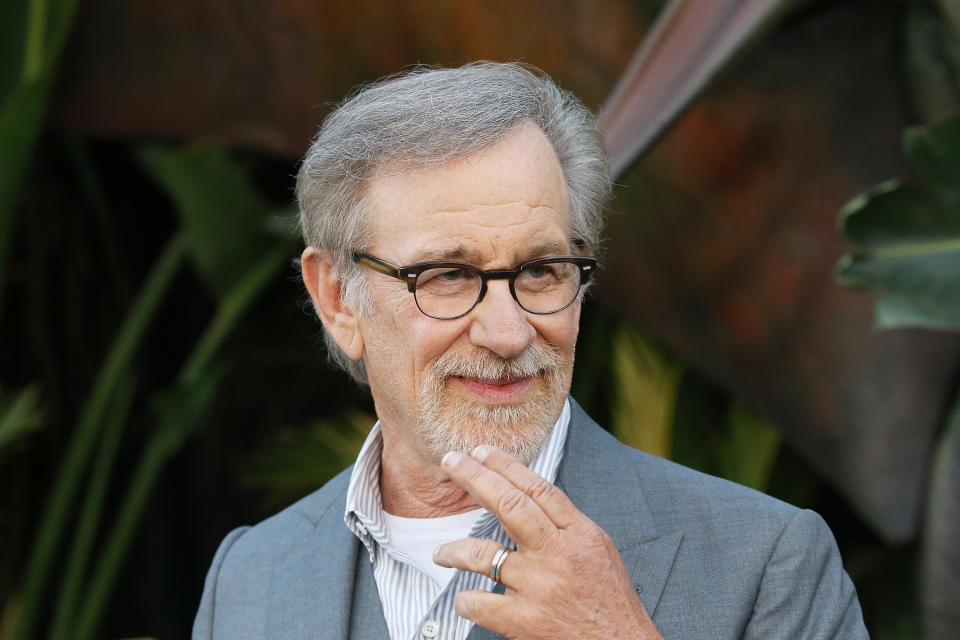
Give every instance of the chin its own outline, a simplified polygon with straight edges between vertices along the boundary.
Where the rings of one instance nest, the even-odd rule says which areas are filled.
[[[535,460],[552,431],[567,393],[562,374],[555,371],[545,373],[523,401],[512,404],[487,404],[446,393],[424,394],[421,398],[418,414],[417,434],[427,451],[438,460],[449,451],[469,452],[481,444],[492,445],[504,450],[523,464],[528,465]]]
[[[481,444],[496,446],[505,451],[525,465],[529,465],[537,456],[551,433],[555,420],[546,415],[532,422],[515,417],[515,407],[482,407],[484,415],[475,416],[473,411],[463,412],[454,412],[448,416],[441,416],[425,424],[419,434],[433,456],[438,459],[451,450],[468,453]]]
[[[469,452],[481,444],[496,446],[510,454],[525,465],[529,465],[537,456],[551,433],[569,390],[572,362],[568,364],[556,349],[544,344],[532,343],[520,356],[509,360],[500,358],[486,349],[467,355],[449,352],[437,360],[419,392],[418,399],[416,432],[426,451],[438,460],[449,451]],[[502,390],[481,388],[478,395],[476,385],[463,384],[462,379],[487,380],[515,380],[528,379],[530,383],[518,388]]]

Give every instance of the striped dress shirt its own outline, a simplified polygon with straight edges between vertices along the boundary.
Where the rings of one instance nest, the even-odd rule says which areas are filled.
[[[496,584],[486,575],[458,570],[451,581],[442,590],[433,579],[414,566],[413,559],[392,546],[383,514],[379,481],[383,442],[378,421],[370,432],[354,466],[348,488],[344,521],[352,533],[357,536],[368,552],[391,640],[465,640],[474,623],[457,615],[454,609],[454,597],[462,590],[492,590]],[[562,457],[569,424],[570,410],[569,401],[565,401],[561,414],[549,438],[530,468],[553,484]],[[470,537],[491,539],[511,548],[516,547],[497,519],[485,510],[469,533]]]

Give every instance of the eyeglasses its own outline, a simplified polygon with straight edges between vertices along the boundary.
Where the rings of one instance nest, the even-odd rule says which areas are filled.
[[[397,266],[367,253],[353,252],[354,261],[377,272],[396,278],[406,283],[422,313],[434,319],[454,319],[467,315],[486,295],[488,279],[508,279],[511,294],[521,308],[530,313],[544,315],[558,312],[568,307],[576,300],[582,286],[586,284],[597,265],[596,258],[569,256],[547,257],[528,261],[510,270],[481,270],[467,264],[455,262],[427,262],[406,266]]]

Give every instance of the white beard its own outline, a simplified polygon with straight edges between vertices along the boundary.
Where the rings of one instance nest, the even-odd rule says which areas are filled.
[[[424,385],[419,391],[416,433],[432,455],[439,458],[449,451],[469,452],[481,444],[489,444],[504,450],[525,465],[529,465],[536,457],[551,433],[569,388],[569,370],[563,366],[562,358],[554,349],[534,342],[519,356],[508,361],[483,348],[471,357],[450,353],[445,354],[434,364]],[[539,376],[525,399],[518,405],[486,405],[456,397],[446,398],[446,381],[455,376],[484,380],[516,379]]]

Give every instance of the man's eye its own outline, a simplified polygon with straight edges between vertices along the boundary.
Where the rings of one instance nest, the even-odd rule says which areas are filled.
[[[523,270],[523,274],[526,278],[539,280],[544,279],[551,279],[557,277],[557,272],[553,265],[534,265]]]
[[[438,274],[436,277],[440,278],[446,281],[455,281],[462,278],[466,275],[464,269],[455,269],[447,271]]]
[[[474,272],[465,268],[437,268],[421,272],[416,285],[419,290],[441,293],[448,293],[467,288],[474,288],[479,280]]]

